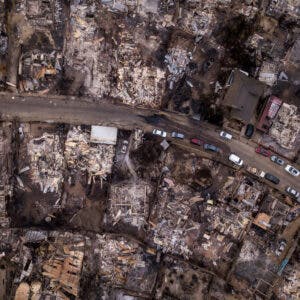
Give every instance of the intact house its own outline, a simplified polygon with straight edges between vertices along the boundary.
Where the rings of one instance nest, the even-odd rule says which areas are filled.
[[[260,98],[263,94],[264,90],[264,84],[255,79],[248,76],[245,72],[236,69],[231,72],[227,84],[229,87],[223,101],[223,105],[228,109],[229,118],[240,122],[244,124],[250,123],[254,116]]]

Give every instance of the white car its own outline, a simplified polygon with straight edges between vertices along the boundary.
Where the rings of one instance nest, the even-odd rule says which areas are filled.
[[[294,176],[299,176],[300,172],[300,171],[293,167],[294,166],[288,165],[285,167],[285,170],[289,173]]]
[[[294,198],[298,198],[300,194],[300,193],[293,188],[291,187],[287,187],[286,190],[287,193]]]
[[[221,131],[220,134],[221,137],[225,139],[231,140],[233,136],[230,134],[224,131]]]
[[[166,137],[167,133],[164,131],[158,129],[154,129],[153,132],[154,135],[157,135],[162,137]]]
[[[177,132],[172,132],[171,135],[173,138],[184,139],[185,137],[185,135],[181,133]]]
[[[230,161],[239,166],[242,166],[243,164],[243,160],[241,158],[234,154],[230,154],[229,159]]]

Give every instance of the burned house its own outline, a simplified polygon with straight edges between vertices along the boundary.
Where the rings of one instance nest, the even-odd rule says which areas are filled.
[[[300,124],[299,126],[300,121],[299,116],[298,109],[295,105],[291,105],[287,103],[283,103],[274,120],[272,126],[269,131],[269,136],[273,138],[281,147],[288,149],[293,149],[297,143],[299,138]]]
[[[8,227],[10,222],[8,215],[6,210],[8,202],[12,196],[12,192],[11,177],[13,174],[13,167],[12,163],[13,155],[11,147],[12,139],[12,123],[5,123],[1,122],[0,125],[0,167],[1,171],[0,176],[0,227]]]
[[[114,225],[121,221],[122,223],[130,225],[139,229],[146,228],[147,224],[147,220],[149,213],[149,204],[151,193],[152,187],[147,181],[134,179],[131,181],[127,181],[114,184],[111,185],[109,200],[109,215]]]
[[[239,70],[232,71],[228,81],[229,88],[222,103],[222,105],[228,109],[230,118],[237,120],[245,124],[249,123],[253,120],[255,120],[255,114],[258,103],[260,98],[263,94],[264,89],[264,85],[258,81],[248,76],[243,72]]]

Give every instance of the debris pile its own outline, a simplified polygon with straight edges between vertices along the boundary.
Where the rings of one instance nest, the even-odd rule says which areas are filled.
[[[41,137],[30,140],[27,147],[28,154],[30,158],[31,169],[30,171],[32,178],[33,182],[37,183],[40,187],[40,189],[43,193],[52,192],[58,193],[60,189],[60,186],[63,181],[63,172],[64,162],[63,153],[61,148],[60,139],[58,135],[54,134],[44,133]]]
[[[26,92],[31,91],[44,90],[48,89],[56,84],[57,76],[61,72],[62,68],[62,54],[58,52],[54,51],[49,54],[47,53],[43,53],[38,50],[36,50],[26,53],[22,56],[22,60],[20,63],[19,74],[22,78],[19,83],[20,90]]]
[[[191,257],[192,251],[189,249],[186,232],[192,233],[199,232],[200,225],[193,222],[189,219],[190,210],[192,205],[202,199],[198,197],[193,197],[193,193],[188,187],[176,185],[169,190],[161,190],[159,196],[159,203],[157,208],[156,206],[156,214],[151,221],[154,227],[154,235],[153,239],[156,244],[162,248],[163,252],[167,252],[182,255],[187,258]]]
[[[149,212],[149,195],[151,191],[151,186],[147,182],[142,180],[137,181],[129,182],[128,181],[115,184],[114,183],[111,187],[109,202],[110,200],[110,214],[113,219],[114,224],[118,223],[120,220],[125,223],[129,224],[136,227],[140,229],[147,224],[147,219]]]
[[[155,282],[156,273],[152,266],[151,256],[147,255],[142,248],[137,242],[120,237],[113,239],[108,235],[104,235],[99,237],[98,235],[99,249],[94,249],[95,253],[99,253],[101,260],[99,268],[101,268],[99,272],[102,279],[107,285],[114,286],[122,286],[128,289],[147,292],[151,292]]]
[[[67,138],[65,144],[65,157],[68,168],[83,171],[87,171],[90,178],[94,176],[99,176],[105,179],[107,175],[111,173],[112,166],[115,153],[115,149],[113,145],[97,144],[90,144],[90,133],[84,131],[79,127],[74,126],[68,131]]]
[[[300,120],[298,112],[298,108],[296,106],[287,104],[288,103],[283,103],[277,115],[269,132],[270,136],[275,139],[278,144],[287,149],[291,149],[295,147],[295,143],[299,137],[300,127]]]
[[[183,76],[185,72],[187,66],[192,59],[192,53],[188,52],[184,49],[177,47],[178,48],[174,48],[170,49],[169,53],[165,55],[165,62],[167,66],[169,73],[170,73],[168,77],[169,87],[170,89],[174,89],[173,88],[174,83],[178,82]]]
[[[9,227],[9,218],[6,209],[7,203],[7,199],[11,198],[12,192],[12,187],[10,183],[10,178],[12,174],[12,153],[11,144],[12,140],[11,129],[11,123],[1,123],[0,126],[0,171],[1,169],[0,178],[0,227]]]
[[[162,94],[164,90],[165,75],[165,71],[155,67],[140,66],[132,68],[128,67],[122,67],[118,69],[118,80],[117,89],[115,92],[115,96],[120,98],[125,104],[132,105],[142,105],[148,107],[156,108],[160,107]]]
[[[70,29],[69,37],[66,42],[65,61],[67,68],[70,68],[70,73],[73,73],[68,77],[72,77],[74,86],[71,86],[69,92],[72,93],[77,92],[76,88],[80,88],[82,84],[89,95],[101,97],[109,94],[111,86],[109,75],[112,67],[110,54],[108,53],[111,51],[109,43],[105,42],[105,36],[99,32],[98,33],[96,18],[97,9],[98,5],[93,1],[80,2],[73,0],[70,5]],[[71,70],[76,70],[76,73],[75,73]]]
[[[50,283],[51,287],[56,291],[60,289],[76,297],[79,295],[79,291],[81,272],[84,254],[83,250],[84,242],[79,242],[81,243],[68,245],[63,245],[62,249],[56,249],[56,253],[54,252],[52,256],[48,261],[44,263],[43,268],[43,276],[50,278]]]

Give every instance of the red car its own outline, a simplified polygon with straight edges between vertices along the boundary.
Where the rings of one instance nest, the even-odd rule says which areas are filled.
[[[266,157],[270,157],[271,153],[271,151],[266,149],[262,147],[257,147],[256,149],[255,147],[255,152],[260,154]]]
[[[205,142],[201,140],[196,138],[192,138],[190,141],[191,143],[197,145],[202,146],[204,143]]]

